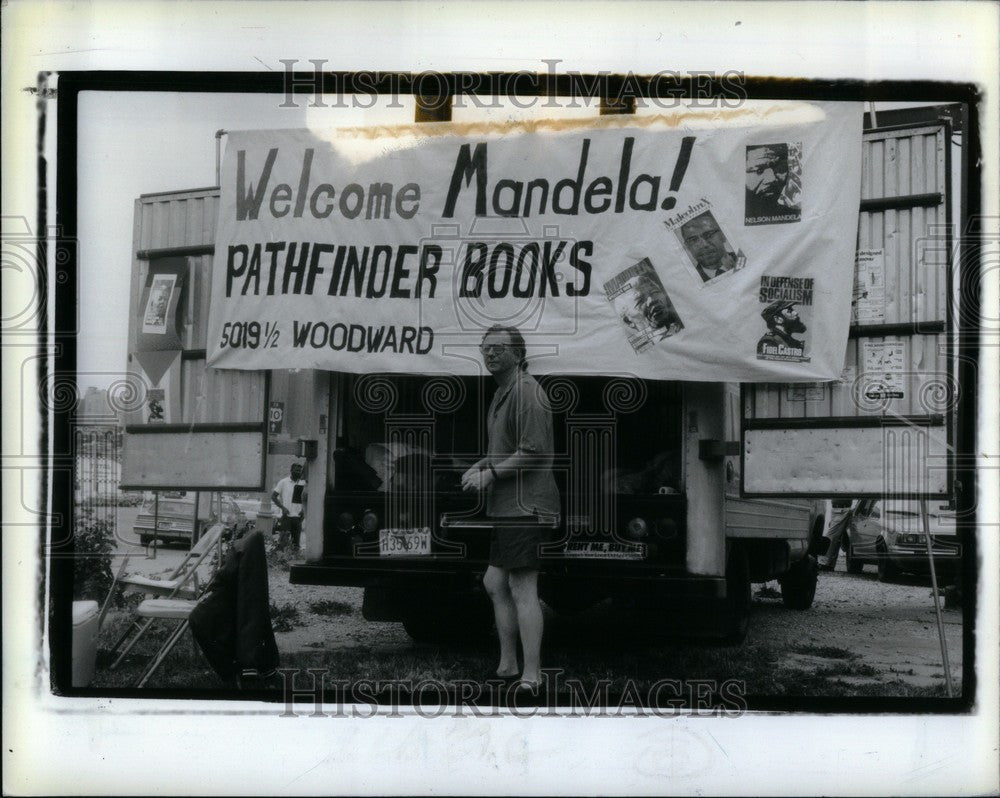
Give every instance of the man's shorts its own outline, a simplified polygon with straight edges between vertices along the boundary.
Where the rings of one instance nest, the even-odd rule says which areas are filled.
[[[489,560],[490,565],[504,570],[523,569],[538,570],[540,566],[538,549],[540,544],[549,540],[551,531],[546,527],[540,526],[532,515],[525,517],[494,519],[496,523],[492,530]]]

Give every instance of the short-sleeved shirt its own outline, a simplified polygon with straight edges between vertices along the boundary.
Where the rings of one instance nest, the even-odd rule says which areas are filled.
[[[488,458],[490,463],[499,464],[518,451],[534,456],[535,462],[521,469],[519,474],[507,474],[491,483],[487,491],[487,514],[496,517],[507,517],[559,513],[559,493],[552,473],[553,439],[552,416],[547,396],[538,382],[524,371],[518,371],[516,377],[507,385],[498,389],[492,400],[488,413]]]
[[[306,485],[306,481],[302,479],[297,481],[292,480],[290,476],[286,476],[275,485],[274,491],[278,494],[290,517],[302,517],[303,509],[303,505],[293,501],[294,494],[296,486],[302,486],[303,490]]]

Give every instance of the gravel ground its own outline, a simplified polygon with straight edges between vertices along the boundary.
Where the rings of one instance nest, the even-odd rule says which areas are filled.
[[[780,665],[796,671],[814,673],[843,665],[836,655],[837,650],[856,655],[855,663],[869,666],[873,674],[840,677],[861,687],[898,680],[918,688],[944,685],[944,671],[929,577],[909,577],[897,584],[878,583],[873,567],[867,566],[863,575],[847,575],[842,558],[836,572],[821,572],[814,605],[807,612],[784,609],[776,581],[754,587],[754,600],[747,646],[763,644],[786,652]],[[414,644],[398,622],[366,622],[361,615],[362,591],[358,588],[290,585],[288,565],[279,558],[273,558],[269,581],[271,602],[291,615],[288,631],[275,631],[282,653],[350,650],[379,652],[434,650]],[[622,634],[618,626],[623,617],[606,608],[599,608],[572,619],[547,613],[546,636],[548,640],[572,641],[587,647],[581,638],[601,639],[601,634]],[[951,674],[956,690],[960,688],[962,671],[962,612],[942,607]],[[155,559],[146,559],[136,546],[127,570],[161,577],[174,568],[185,555],[181,549],[161,548]],[[131,523],[135,508],[123,508],[118,526],[125,531],[117,549],[121,554],[131,543]],[[318,612],[311,607],[321,602],[335,602],[332,612]]]
[[[836,659],[823,655],[822,646],[845,650],[860,656],[859,662],[877,669],[881,675],[844,677],[861,685],[893,678],[919,687],[944,684],[944,671],[929,579],[914,577],[900,584],[880,584],[872,570],[861,575],[849,575],[842,571],[821,573],[813,608],[803,612],[783,608],[777,582],[754,586],[754,600],[748,644],[765,642],[789,651],[785,664],[800,671],[816,671],[836,663]],[[357,649],[377,651],[406,650],[415,646],[399,623],[371,623],[361,617],[362,590],[358,588],[290,585],[287,570],[279,565],[271,569],[271,601],[280,607],[298,607],[301,625],[275,636],[282,652]],[[952,675],[956,689],[960,686],[962,663],[962,612],[944,609],[941,601]],[[309,610],[311,604],[322,601],[344,602],[350,609],[335,616],[317,614]],[[547,634],[559,634],[562,618],[549,617]],[[807,648],[816,648],[817,655],[800,653]]]

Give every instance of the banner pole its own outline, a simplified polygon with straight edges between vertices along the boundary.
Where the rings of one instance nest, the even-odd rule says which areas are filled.
[[[949,698],[953,697],[953,691],[948,653],[942,614],[941,613],[935,565],[932,550],[932,543],[929,525],[929,519],[927,511],[926,500],[920,499],[920,515],[922,523],[927,551],[932,585],[933,598],[945,676],[947,694]]]

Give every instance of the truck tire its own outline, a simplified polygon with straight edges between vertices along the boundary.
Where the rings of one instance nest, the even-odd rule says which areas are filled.
[[[482,639],[492,631],[492,607],[484,595],[467,595],[447,602],[427,603],[415,601],[405,610],[402,621],[404,629],[414,641],[429,643],[452,643]]]
[[[722,632],[721,643],[733,645],[741,644],[748,633],[751,602],[751,586],[748,555],[744,547],[738,544],[731,547],[727,558],[726,575],[726,597],[722,606]]]
[[[852,554],[850,538],[845,536],[845,565],[848,574],[857,575],[863,573],[864,563],[853,556]]]
[[[806,556],[792,564],[791,568],[779,579],[784,606],[796,610],[805,610],[810,608],[814,599],[817,585],[818,567],[816,559],[811,555]]]

